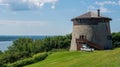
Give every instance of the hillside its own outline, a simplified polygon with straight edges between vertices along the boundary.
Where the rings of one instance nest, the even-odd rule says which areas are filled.
[[[56,52],[50,55],[43,61],[33,64],[26,66],[24,67],[116,67],[120,66],[120,48],[116,48],[118,49],[112,50],[101,51],[87,52],[82,52],[78,51],[74,52],[66,52],[68,51],[62,52]]]

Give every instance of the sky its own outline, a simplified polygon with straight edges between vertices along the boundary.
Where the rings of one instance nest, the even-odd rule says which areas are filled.
[[[101,11],[102,16],[106,16],[112,18],[112,21],[110,22],[111,28],[111,32],[120,32],[120,0],[0,0],[0,35],[64,35],[68,34],[72,32],[72,23],[71,19],[75,17],[83,14],[89,11],[95,11],[98,9],[102,10]]]

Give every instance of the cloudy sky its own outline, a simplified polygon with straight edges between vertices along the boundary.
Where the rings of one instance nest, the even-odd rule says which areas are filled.
[[[89,11],[95,11],[98,9],[100,9],[102,13],[103,16],[107,16],[113,19],[111,22],[111,28],[112,32],[116,32],[120,31],[120,0],[0,0],[0,35],[63,35],[68,34],[72,32],[72,23],[70,20],[70,19],[80,15]]]

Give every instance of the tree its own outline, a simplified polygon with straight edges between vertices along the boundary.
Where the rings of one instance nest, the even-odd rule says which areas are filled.
[[[65,36],[59,36],[47,37],[43,39],[35,40],[34,40],[30,38],[20,38],[14,41],[12,45],[7,49],[9,50],[6,50],[6,51],[2,53],[3,52],[0,52],[1,56],[0,54],[0,65],[3,64],[12,63],[19,60],[29,57],[30,57],[35,54],[41,52],[46,52],[50,51],[54,49],[69,49],[71,38],[71,34],[69,34]]]
[[[113,48],[120,47],[120,32],[116,32],[118,33],[112,33],[112,40]]]
[[[0,49],[0,55],[3,54],[3,53]]]

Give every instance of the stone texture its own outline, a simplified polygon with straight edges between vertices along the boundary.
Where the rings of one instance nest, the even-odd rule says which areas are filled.
[[[72,21],[76,23],[77,24],[73,25],[72,37],[70,50],[77,50],[76,38],[77,40],[80,36],[81,35],[85,35],[87,39],[88,40],[94,43],[96,43],[96,44],[101,46],[105,48],[103,49],[111,49],[112,47],[112,40],[109,40],[108,37],[109,36],[111,35],[110,31],[110,27],[109,22],[111,20],[107,19],[109,21],[107,22],[97,22],[97,24],[93,24],[94,25],[87,23],[89,24],[80,24],[80,22],[75,20]],[[82,15],[83,18],[83,16],[86,17],[97,17],[97,14],[95,13],[89,12],[86,14]],[[103,19],[102,17],[101,21]],[[83,20],[82,23],[84,22]],[[90,22],[92,23],[92,21]]]

